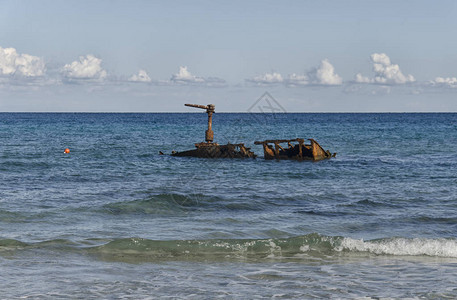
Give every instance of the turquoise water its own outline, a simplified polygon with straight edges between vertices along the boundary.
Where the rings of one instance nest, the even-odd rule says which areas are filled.
[[[457,298],[457,114],[215,114],[213,124],[217,143],[243,142],[261,157],[254,160],[205,159],[163,156],[157,153],[192,149],[194,143],[205,140],[206,114],[40,114],[1,113],[0,119],[0,298],[152,298],[170,296],[200,299],[220,296],[230,298],[276,297],[291,298],[347,298],[368,297]],[[336,158],[320,162],[264,161],[262,148],[253,144],[255,140],[297,137],[314,138],[326,149],[337,153]],[[62,153],[68,146],[70,154]]]

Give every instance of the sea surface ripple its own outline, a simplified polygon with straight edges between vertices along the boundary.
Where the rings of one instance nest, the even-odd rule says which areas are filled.
[[[213,121],[216,142],[244,143],[260,156],[256,159],[201,159],[160,155],[194,148],[193,144],[204,140],[207,115],[200,113],[121,114],[69,113],[0,113],[0,298],[152,298],[166,296],[195,299],[220,297],[235,298],[324,298],[457,298],[457,113],[410,114],[241,114],[215,113]],[[264,161],[262,147],[253,144],[257,139],[315,138],[325,149],[338,153],[335,158],[320,162]],[[68,154],[62,153],[67,146],[72,151]]]

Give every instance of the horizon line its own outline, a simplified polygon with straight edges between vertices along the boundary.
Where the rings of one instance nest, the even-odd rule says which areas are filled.
[[[236,112],[224,111],[222,112],[214,112],[217,114],[234,114],[232,113],[241,114],[404,114],[408,113],[413,114],[441,113],[457,113],[457,111],[390,111],[377,111],[357,112],[353,111],[331,112],[275,112],[250,112],[244,111]],[[20,113],[24,114],[31,113],[39,113],[72,114],[114,114],[163,114],[175,113],[186,114],[200,114],[205,112],[194,112],[172,111],[105,111],[0,111],[0,113],[4,114],[11,113]]]

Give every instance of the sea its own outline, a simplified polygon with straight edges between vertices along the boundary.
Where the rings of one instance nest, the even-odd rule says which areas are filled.
[[[193,149],[195,143],[204,141],[208,116],[203,111],[195,113],[0,113],[0,299],[216,299],[292,299],[457,299],[457,113],[216,113],[213,118],[215,141],[219,143],[243,143],[259,156],[255,159],[209,159],[169,156],[171,152]],[[253,143],[258,140],[313,138],[325,149],[338,154],[333,158],[317,162],[278,160],[264,160],[262,147]]]

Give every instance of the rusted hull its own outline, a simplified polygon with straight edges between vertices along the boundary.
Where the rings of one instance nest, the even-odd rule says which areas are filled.
[[[179,152],[172,153],[172,156],[183,157],[188,157],[211,158],[255,158],[256,156],[250,149],[246,147],[242,144],[229,144],[223,145],[213,144],[201,143],[196,145],[196,149]]]
[[[283,159],[296,160],[304,160],[317,161],[321,160],[328,159],[335,156],[337,154],[331,154],[328,150],[324,150],[315,140],[309,138],[310,144],[305,144],[304,139],[298,139],[286,140],[276,140],[256,141],[255,144],[259,144],[263,145],[264,154],[264,158],[268,160],[275,159],[279,160]],[[284,147],[279,144],[287,143],[287,146]]]

